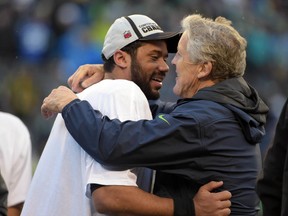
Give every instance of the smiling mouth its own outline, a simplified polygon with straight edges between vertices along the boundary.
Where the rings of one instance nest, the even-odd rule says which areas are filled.
[[[154,78],[151,80],[157,81],[155,82],[160,82],[161,84],[162,80],[160,79]]]
[[[158,90],[162,88],[163,82],[162,84],[163,79],[162,79],[158,77],[159,78],[152,78],[151,81],[151,88],[158,91]]]
[[[152,80],[157,82],[162,83],[163,79],[159,78],[152,78]]]

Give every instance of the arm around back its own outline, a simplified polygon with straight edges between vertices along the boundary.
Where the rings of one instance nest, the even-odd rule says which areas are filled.
[[[186,210],[189,208],[183,209],[175,208],[175,200],[167,198],[163,198],[147,193],[136,187],[126,186],[102,186],[95,190],[92,195],[93,197],[95,207],[99,213],[123,216],[131,215],[144,216],[155,216],[153,215],[162,216],[160,215],[167,216],[171,215],[178,216],[228,216],[232,212],[230,211],[231,201],[230,203],[231,193],[227,191],[223,191],[218,193],[210,192],[218,187],[222,186],[223,182],[210,182],[210,183],[203,185],[199,190],[193,200],[188,200],[184,197],[181,197],[185,202],[187,204],[191,203],[189,211]],[[195,206],[195,211],[193,208],[193,203]]]
[[[95,111],[86,101],[74,100],[64,107],[62,111],[62,116],[69,132],[81,147],[96,160],[100,163],[109,166],[121,166],[122,168],[141,167],[147,167],[158,170],[158,169],[173,173],[177,169],[183,169],[184,165],[190,163],[199,152],[204,150],[200,144],[197,131],[198,123],[194,118],[183,118],[180,116],[162,114],[151,120],[129,121],[121,122],[116,119],[111,120],[107,117],[102,115],[99,111]],[[195,133],[185,134],[190,137],[184,137],[184,131],[188,124],[190,128],[195,126]],[[192,136],[196,138],[191,141]],[[161,155],[156,153],[161,151]],[[173,154],[173,160],[170,158]]]
[[[145,192],[137,187],[127,186],[102,186],[95,190],[92,195],[93,196],[94,204],[96,208],[99,213],[108,214],[119,215],[156,216],[172,216],[174,210],[173,203],[172,199],[165,198],[161,198],[152,194]]]

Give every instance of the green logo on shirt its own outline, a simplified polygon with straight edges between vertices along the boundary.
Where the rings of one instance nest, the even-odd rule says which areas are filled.
[[[171,124],[164,118],[164,114],[159,115],[158,117],[169,125]]]

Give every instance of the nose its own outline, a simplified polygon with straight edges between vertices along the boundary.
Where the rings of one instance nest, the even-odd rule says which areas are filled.
[[[176,58],[177,58],[175,54],[171,62],[173,64],[171,65],[176,65]]]
[[[159,69],[160,67],[160,71],[164,72],[168,72],[169,71],[169,67],[166,61],[164,60],[162,60]]]

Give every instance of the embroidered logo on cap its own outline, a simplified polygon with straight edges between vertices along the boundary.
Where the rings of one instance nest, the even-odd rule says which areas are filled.
[[[163,30],[155,23],[145,23],[147,24],[143,24],[138,27],[145,33],[156,30]]]
[[[132,35],[130,31],[125,31],[124,34],[123,34],[125,39],[127,39],[131,37]]]

